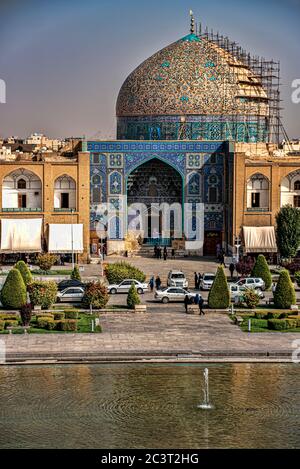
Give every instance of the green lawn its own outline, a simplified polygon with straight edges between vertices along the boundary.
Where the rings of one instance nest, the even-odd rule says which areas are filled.
[[[248,320],[251,319],[251,333],[265,332],[277,332],[275,333],[282,332],[286,333],[289,332],[300,332],[300,327],[296,328],[287,329],[279,331],[275,330],[268,329],[268,320],[266,319],[258,319],[254,318],[254,313],[252,314],[246,314],[248,315],[241,314],[237,314],[237,316],[241,316],[243,318],[243,322],[240,327],[243,332],[248,332]],[[235,316],[230,315],[231,320],[233,321],[235,320]],[[279,312],[275,310],[276,311],[269,310],[268,312]]]

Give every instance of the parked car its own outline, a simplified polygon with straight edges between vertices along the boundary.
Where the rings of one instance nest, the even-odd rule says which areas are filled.
[[[84,295],[84,288],[80,287],[68,287],[62,291],[58,291],[57,296],[57,301],[60,302],[81,302]]]
[[[109,293],[113,294],[120,293],[128,293],[129,290],[133,282],[135,285],[138,293],[141,294],[147,291],[148,291],[148,284],[146,283],[142,283],[134,279],[125,279],[119,284],[112,284],[107,287]]]
[[[184,288],[188,288],[188,281],[186,278],[185,274],[181,271],[179,271],[171,270],[168,275],[167,284],[168,286],[172,286]]]
[[[200,289],[203,290],[210,290],[211,287],[213,283],[215,278],[215,274],[211,273],[204,273],[200,283]]]
[[[74,279],[69,279],[67,280],[62,280],[62,281],[58,283],[58,291],[62,291],[67,288],[70,287],[78,287],[85,288],[85,284],[81,281]]]
[[[240,280],[235,284],[241,286],[243,285],[249,288],[253,288],[257,290],[265,290],[265,282],[260,278],[247,277]]]
[[[155,294],[155,298],[157,301],[161,301],[163,303],[167,303],[171,301],[184,301],[185,296],[188,295],[190,299],[196,296],[195,292],[194,294],[185,289],[177,287],[168,287],[161,290],[157,290]]]
[[[249,290],[249,287],[248,287],[241,285],[233,284],[229,286],[230,295],[231,297],[231,301],[235,301],[236,297],[240,298],[241,297],[242,297],[245,291]],[[255,292],[261,300],[262,299],[265,297],[261,290],[254,289]]]

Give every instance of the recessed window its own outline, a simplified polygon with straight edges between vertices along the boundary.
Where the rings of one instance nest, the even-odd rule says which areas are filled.
[[[251,195],[251,207],[254,208],[259,208],[260,206],[260,193],[254,192]]]
[[[300,190],[300,180],[296,180],[298,181],[295,181],[294,186],[294,190]]]
[[[210,187],[209,190],[209,203],[216,203],[217,201],[217,188],[215,187]]]
[[[299,208],[300,206],[300,197],[299,195],[295,195],[297,196],[294,196],[294,207],[295,207]]]
[[[21,178],[21,180],[20,178],[17,182],[17,188],[20,189],[26,189],[26,180]]]
[[[65,209],[69,208],[69,193],[61,193],[61,208],[65,208]]]

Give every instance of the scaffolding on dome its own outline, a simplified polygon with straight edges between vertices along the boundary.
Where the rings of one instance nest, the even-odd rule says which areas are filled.
[[[231,65],[237,70],[239,67],[241,71],[240,79],[238,83],[249,87],[250,93],[248,93],[248,99],[256,100],[257,110],[256,115],[247,113],[245,108],[245,121],[244,131],[247,133],[253,124],[253,117],[256,117],[257,127],[257,134],[259,134],[261,122],[267,118],[267,124],[268,134],[266,137],[266,142],[280,144],[282,137],[287,138],[286,133],[281,123],[281,118],[280,79],[280,62],[273,60],[267,60],[261,57],[251,55],[235,42],[224,36],[207,29],[203,32],[196,27],[196,33],[198,37],[211,43],[215,44],[218,50],[222,49],[225,56],[233,58]],[[247,68],[251,70],[254,79],[252,83],[248,80],[243,83],[243,68]],[[256,99],[257,89],[260,86],[266,93],[268,99]],[[251,87],[256,88],[255,92],[251,97]],[[268,106],[267,115],[266,114],[266,102]],[[218,53],[216,57],[218,60]]]

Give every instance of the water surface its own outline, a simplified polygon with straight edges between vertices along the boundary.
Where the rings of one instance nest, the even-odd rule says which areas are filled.
[[[8,366],[0,367],[0,448],[256,448],[300,448],[300,387],[299,364],[202,364],[182,365],[106,364],[102,365]],[[202,386],[204,366],[209,367],[210,400],[214,407],[211,411],[197,408],[203,401]]]

